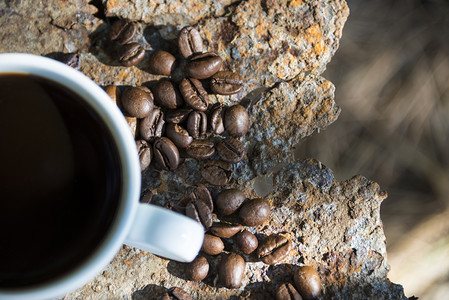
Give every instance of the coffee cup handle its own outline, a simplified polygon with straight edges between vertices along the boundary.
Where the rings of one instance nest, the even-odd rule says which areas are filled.
[[[147,251],[160,256],[182,262],[191,262],[197,255],[202,245],[204,237],[204,229],[202,225],[196,221],[183,215],[152,204],[139,203],[136,215],[131,228],[124,243],[131,246]]]

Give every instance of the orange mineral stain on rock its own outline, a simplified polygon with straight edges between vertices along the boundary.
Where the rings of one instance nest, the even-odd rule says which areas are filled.
[[[192,11],[199,12],[200,12],[204,10],[205,9],[203,4],[197,2],[194,2],[193,6],[194,5],[192,9],[194,10]]]
[[[323,39],[320,26],[318,24],[314,24],[305,30],[305,37],[304,37],[307,41],[309,43],[315,43]]]
[[[326,80],[324,81],[320,84],[319,83],[318,87],[320,90],[322,89],[323,91],[324,89],[323,94],[333,88],[333,84],[329,81]]]
[[[299,6],[304,2],[301,0],[294,0],[290,2],[289,5],[290,7],[295,6]]]
[[[259,39],[264,35],[266,35],[267,31],[267,24],[261,19],[258,20],[260,21],[259,24],[255,27],[257,34],[257,38]]]
[[[203,29],[203,31],[205,39],[209,41],[213,41],[213,37],[211,32],[209,30],[205,29]]]
[[[314,24],[305,30],[304,39],[310,44],[312,44],[314,52],[315,52],[314,55],[322,55],[323,53],[328,51],[328,47],[324,44],[323,37],[320,26],[318,24]]]
[[[301,119],[301,124],[304,123],[310,123],[310,122],[314,116],[313,112],[308,106],[301,111],[302,121]]]
[[[116,79],[117,82],[126,82],[126,79],[130,78],[131,74],[130,76],[129,70],[126,70],[124,69],[122,70],[117,74]]]
[[[106,6],[107,4],[106,9],[108,11],[112,10],[116,8],[122,8],[124,6],[128,6],[121,1],[113,0],[108,0]]]
[[[328,49],[327,45],[326,47],[324,43],[322,40],[320,41],[315,44],[314,43],[314,48],[316,55],[320,55],[324,53],[325,51],[326,53]]]

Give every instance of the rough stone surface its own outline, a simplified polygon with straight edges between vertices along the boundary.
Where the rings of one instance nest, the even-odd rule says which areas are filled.
[[[247,262],[247,268],[241,289],[228,289],[219,285],[217,277],[218,257],[206,256],[210,264],[210,273],[203,282],[186,281],[183,264],[163,259],[142,251],[125,246],[105,271],[94,280],[81,289],[69,295],[67,299],[125,298],[131,295],[133,299],[153,299],[162,293],[165,287],[179,286],[189,291],[194,299],[211,299],[211,295],[218,299],[273,299],[278,286],[285,282],[293,282],[293,271],[295,267],[306,264],[315,267],[318,271],[322,280],[323,299],[406,299],[401,286],[393,284],[386,278],[389,269],[386,259],[385,239],[379,212],[381,202],[387,197],[387,193],[381,190],[378,184],[358,175],[344,182],[336,182],[331,171],[315,159],[304,159],[289,164],[274,174],[273,192],[264,197],[272,206],[272,216],[269,222],[256,227],[248,227],[261,241],[269,235],[280,233],[286,235],[292,242],[292,249],[288,257],[280,263],[270,266],[258,261],[254,254],[248,255],[239,252],[232,239],[225,239],[225,252],[231,251],[241,254]],[[255,197],[254,190],[246,190],[247,197]],[[228,217],[227,221],[236,221],[234,217]],[[112,289],[107,286],[117,287]]]
[[[274,297],[276,288],[285,281],[291,281],[295,266],[306,264],[314,266],[322,277],[323,299],[405,299],[401,286],[390,283],[386,277],[389,269],[386,259],[385,239],[379,214],[381,201],[387,197],[377,184],[359,176],[343,182],[335,182],[332,171],[311,158],[295,162],[291,150],[303,138],[330,125],[338,118],[340,110],[334,100],[334,86],[320,75],[336,51],[349,10],[344,1],[307,0],[177,1],[106,0],[100,1],[34,0],[0,1],[0,52],[24,52],[53,57],[56,52],[80,52],[82,61],[81,71],[100,85],[116,84],[123,86],[151,85],[162,76],[149,75],[147,66],[149,53],[156,50],[170,51],[184,65],[175,43],[178,31],[187,24],[195,26],[203,37],[207,49],[218,53],[224,60],[224,69],[240,72],[248,81],[238,94],[230,96],[210,96],[211,104],[219,102],[229,105],[240,102],[250,111],[251,125],[248,135],[242,139],[249,154],[240,163],[233,165],[234,175],[229,187],[241,188],[249,198],[259,197],[252,186],[260,175],[273,173],[273,190],[264,197],[273,206],[270,221],[257,227],[247,228],[262,241],[266,236],[276,233],[285,234],[292,242],[291,254],[281,263],[271,266],[258,262],[255,256],[241,254],[248,264],[241,288],[232,290],[220,286],[216,274],[219,259],[209,257],[210,275],[201,282],[186,281],[182,265],[125,245],[103,272],[83,287],[67,295],[64,299],[153,299],[172,286],[183,287],[196,299],[268,299]],[[169,207],[181,198],[187,186],[202,181],[200,173],[201,162],[185,157],[176,172],[168,172],[152,167],[143,173],[142,189],[153,191],[153,204]],[[146,48],[145,59],[135,67],[127,68],[119,66],[113,55],[113,47],[106,39],[110,24],[115,17],[128,18],[138,23],[138,32],[134,39]],[[225,251],[238,251],[230,238],[225,243]],[[210,187],[213,197],[222,189],[217,187]],[[178,70],[171,78],[178,81],[182,75]],[[236,215],[224,220],[237,222]]]
[[[274,176],[274,191],[266,197],[272,202],[276,217],[265,234],[271,234],[274,227],[277,232],[292,231],[293,250],[296,254],[289,263],[311,265],[318,269],[325,289],[324,298],[329,299],[341,298],[350,299],[376,298],[381,299],[404,299],[402,287],[390,283],[386,278],[389,267],[385,258],[386,254],[385,239],[380,214],[380,204],[387,197],[387,193],[381,190],[378,184],[358,175],[343,182],[336,182],[331,171],[315,159],[305,159],[299,162],[290,163]],[[279,269],[279,277],[291,266],[285,265]],[[287,281],[290,276],[285,276]]]
[[[320,76],[308,75],[303,80],[297,79],[287,82],[282,82],[267,92],[253,105],[249,109],[251,120],[251,129],[246,140],[249,144],[247,148],[251,154],[251,164],[257,175],[264,174],[276,165],[292,158],[291,148],[303,138],[310,135],[316,130],[324,129],[338,118],[340,109],[334,101],[334,85]]]
[[[90,40],[89,35],[103,22],[94,16],[97,10],[94,6],[89,5],[87,1],[76,1],[76,5],[73,1],[56,0],[42,1],[31,0],[25,1],[12,1],[0,1],[0,28],[2,28],[0,35],[0,52],[24,52],[42,55],[60,51],[69,52],[88,49]]]
[[[221,0],[215,1],[211,0],[191,1],[182,1],[178,0],[168,1],[161,0],[151,1],[145,1],[107,0],[103,0],[103,4],[105,8],[105,14],[109,17],[115,17],[126,18],[134,20],[141,20],[146,23],[156,25],[165,25],[170,24],[179,25],[196,23],[201,19],[207,17],[211,17],[223,15],[226,11],[226,7],[233,3],[237,2],[237,0]]]
[[[268,0],[263,1],[257,0],[242,1],[230,0],[212,1],[208,0],[194,1],[148,1],[103,0],[106,11],[106,16],[125,18],[142,21],[147,24],[164,27],[181,26],[199,24],[199,29],[209,46],[224,58],[231,68],[251,77],[257,73],[264,84],[269,85],[276,81],[291,79],[300,74],[304,75],[308,72],[319,73],[323,71],[338,47],[338,42],[342,32],[344,23],[348,14],[348,7],[343,0],[336,1]],[[254,72],[261,63],[266,66],[264,72]]]

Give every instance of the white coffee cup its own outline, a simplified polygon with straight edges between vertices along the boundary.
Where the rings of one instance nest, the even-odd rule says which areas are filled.
[[[123,243],[139,248],[164,257],[183,262],[190,262],[195,258],[201,247],[204,236],[204,229],[199,223],[182,215],[154,205],[139,203],[141,179],[139,159],[134,141],[125,118],[110,98],[97,84],[81,73],[61,63],[51,59],[34,55],[13,53],[9,54],[0,54],[0,74],[22,73],[36,75],[56,82],[74,92],[86,101],[100,116],[111,132],[119,153],[124,179],[122,185],[119,208],[107,234],[99,247],[95,248],[85,261],[81,261],[73,270],[59,278],[35,286],[25,287],[18,289],[0,289],[0,299],[48,299],[62,296],[82,286],[98,274],[114,257]]]

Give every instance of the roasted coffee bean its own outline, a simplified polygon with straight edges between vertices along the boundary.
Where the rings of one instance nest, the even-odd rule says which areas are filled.
[[[207,126],[207,117],[205,113],[203,112],[202,112],[195,111],[191,112],[187,120],[187,130],[194,139],[204,136],[206,134]]]
[[[211,89],[215,94],[229,95],[237,93],[242,89],[244,82],[242,77],[238,73],[227,71],[220,71],[213,75],[211,79]]]
[[[243,106],[239,105],[235,105],[226,109],[224,119],[224,125],[225,129],[231,136],[238,137],[245,135],[248,131],[249,127],[249,116],[247,110]]]
[[[126,44],[132,40],[135,35],[137,31],[137,24],[129,20],[123,19],[119,19],[112,24],[109,33],[109,37],[111,41],[119,45],[123,45]]]
[[[144,191],[140,199],[141,204],[142,203],[151,204],[152,202],[153,196],[153,192],[149,189],[148,189]]]
[[[145,140],[149,141],[157,137],[161,137],[163,135],[165,122],[164,119],[164,115],[162,111],[159,107],[154,107],[148,116],[141,120],[139,129],[140,135]]]
[[[180,32],[178,39],[178,43],[179,49],[184,58],[188,58],[192,55],[198,53],[202,53],[203,49],[203,42],[201,37],[198,31],[194,27],[188,26],[183,28]]]
[[[289,253],[291,249],[291,241],[285,237],[280,235],[271,235],[265,240],[263,244],[261,244],[257,250],[257,255],[260,260],[269,265],[275,264],[283,260]]]
[[[193,300],[191,296],[186,292],[182,289],[177,287],[173,287],[168,290],[168,291],[164,293],[161,299],[164,300]]]
[[[153,145],[153,154],[156,161],[163,169],[172,171],[178,167],[180,159],[179,152],[175,145],[170,139],[165,137],[156,138]]]
[[[185,265],[185,274],[188,280],[196,281],[200,281],[204,279],[207,275],[209,271],[209,264],[207,260],[204,256],[198,255],[192,262]]]
[[[223,61],[217,54],[213,53],[200,53],[202,54],[197,54],[191,57],[185,67],[185,71],[188,76],[192,78],[201,79],[205,79],[210,77],[219,71],[223,65]]]
[[[115,85],[109,85],[104,87],[105,92],[106,92],[109,96],[120,109],[123,110],[123,108],[120,101],[121,94],[121,90]],[[124,116],[129,126],[131,132],[134,138],[136,137],[137,133],[137,118],[128,116]]]
[[[197,159],[206,159],[212,157],[215,153],[215,147],[214,143],[208,140],[193,140],[191,144],[185,149],[186,154],[191,157]]]
[[[153,90],[154,98],[155,103],[163,107],[171,110],[176,109],[181,106],[184,102],[178,88],[172,81],[164,79],[165,80],[159,80],[155,86]]]
[[[133,43],[127,44],[119,47],[117,50],[117,57],[120,62],[123,66],[128,67],[136,65],[144,58],[145,54],[145,49],[138,43]]]
[[[283,283],[278,289],[276,295],[276,300],[304,300],[301,296],[291,283]]]
[[[61,53],[57,58],[57,60],[77,70],[79,70],[81,66],[81,57],[79,53]]]
[[[220,282],[227,288],[240,288],[246,269],[246,263],[243,258],[239,254],[231,253],[226,255],[221,259],[218,270]]]
[[[151,74],[160,75],[170,75],[174,70],[176,66],[175,62],[176,60],[174,56],[170,53],[166,51],[161,50],[157,50],[157,51],[152,52],[149,57],[148,66],[149,71]]]
[[[224,247],[223,241],[218,237],[209,234],[205,234],[203,244],[201,250],[203,252],[210,255],[215,255],[219,254],[223,251]]]
[[[115,85],[109,85],[102,88],[104,89],[104,90],[114,102],[121,110],[120,96],[121,98],[121,91],[119,87]]]
[[[144,87],[133,87],[124,91],[124,92],[121,98],[121,103],[124,109],[126,114],[132,117],[140,118],[144,118],[150,114],[154,107],[153,100],[153,94],[148,88]]]
[[[249,226],[257,226],[263,224],[270,216],[271,211],[270,206],[268,202],[261,198],[255,198],[257,199],[252,199],[244,203],[241,208],[239,212],[239,216],[242,222],[242,225]]]
[[[235,225],[234,224],[222,223],[214,223],[210,229],[210,232],[215,235],[219,237],[225,238],[229,238],[233,236],[237,233],[241,231],[243,228],[243,226],[239,224]]]
[[[233,213],[239,209],[242,204],[246,199],[244,193],[236,189],[230,189],[222,191],[220,194],[217,195],[216,200],[215,202],[219,213],[223,215],[229,215]]]
[[[152,150],[149,144],[144,140],[137,140],[136,143],[137,148],[140,162],[141,171],[143,171],[147,169],[151,162],[152,158]]]
[[[256,236],[246,229],[236,234],[236,236],[234,237],[236,244],[241,251],[246,254],[250,254],[255,250],[257,249],[258,245],[258,241]]]
[[[305,300],[318,299],[320,295],[321,291],[321,281],[318,273],[313,267],[307,266],[302,266],[297,269],[294,273],[294,283],[296,288],[301,295]]]
[[[207,93],[204,89],[200,81],[196,79],[192,78],[184,78],[180,84],[180,91],[182,95],[185,102],[190,106],[196,110],[201,111],[207,111],[209,101],[208,98],[209,97]]]
[[[213,219],[212,211],[210,208],[207,204],[199,200],[193,200],[187,204],[185,209],[186,215],[187,216],[193,219],[202,224],[206,232],[212,225],[213,221]]]
[[[188,147],[193,140],[192,136],[189,135],[188,131],[181,126],[177,124],[172,123],[168,123],[166,127],[165,132],[166,136],[172,140],[175,144],[177,146],[181,148],[185,148]]]
[[[133,136],[135,138],[137,134],[137,118],[133,117],[124,116],[129,126],[131,133]]]
[[[202,202],[206,204],[209,208],[212,213],[214,207],[212,197],[210,193],[208,188],[203,184],[199,183],[196,184],[187,188],[185,195],[186,198],[190,199],[190,201],[195,201],[197,200]]]
[[[218,103],[212,108],[209,122],[211,129],[211,131],[216,134],[221,134],[224,132],[223,117],[223,110],[224,106],[222,104]]]
[[[227,162],[212,160],[205,163],[201,171],[202,177],[209,183],[213,185],[221,186],[225,185],[229,183],[233,175],[233,171],[231,166]]]
[[[224,161],[231,163],[237,163],[241,161],[244,157],[246,153],[246,151],[243,144],[240,140],[233,138],[227,138],[218,142],[216,146],[217,152],[221,159]]]
[[[192,111],[192,109],[177,109],[179,110],[168,111],[166,115],[166,121],[170,123],[173,123],[178,124],[183,122],[186,121],[189,115]]]
[[[181,214],[185,214],[185,202],[184,205],[180,203],[180,201],[167,200],[169,201],[165,203],[164,207],[170,210],[172,210]]]

